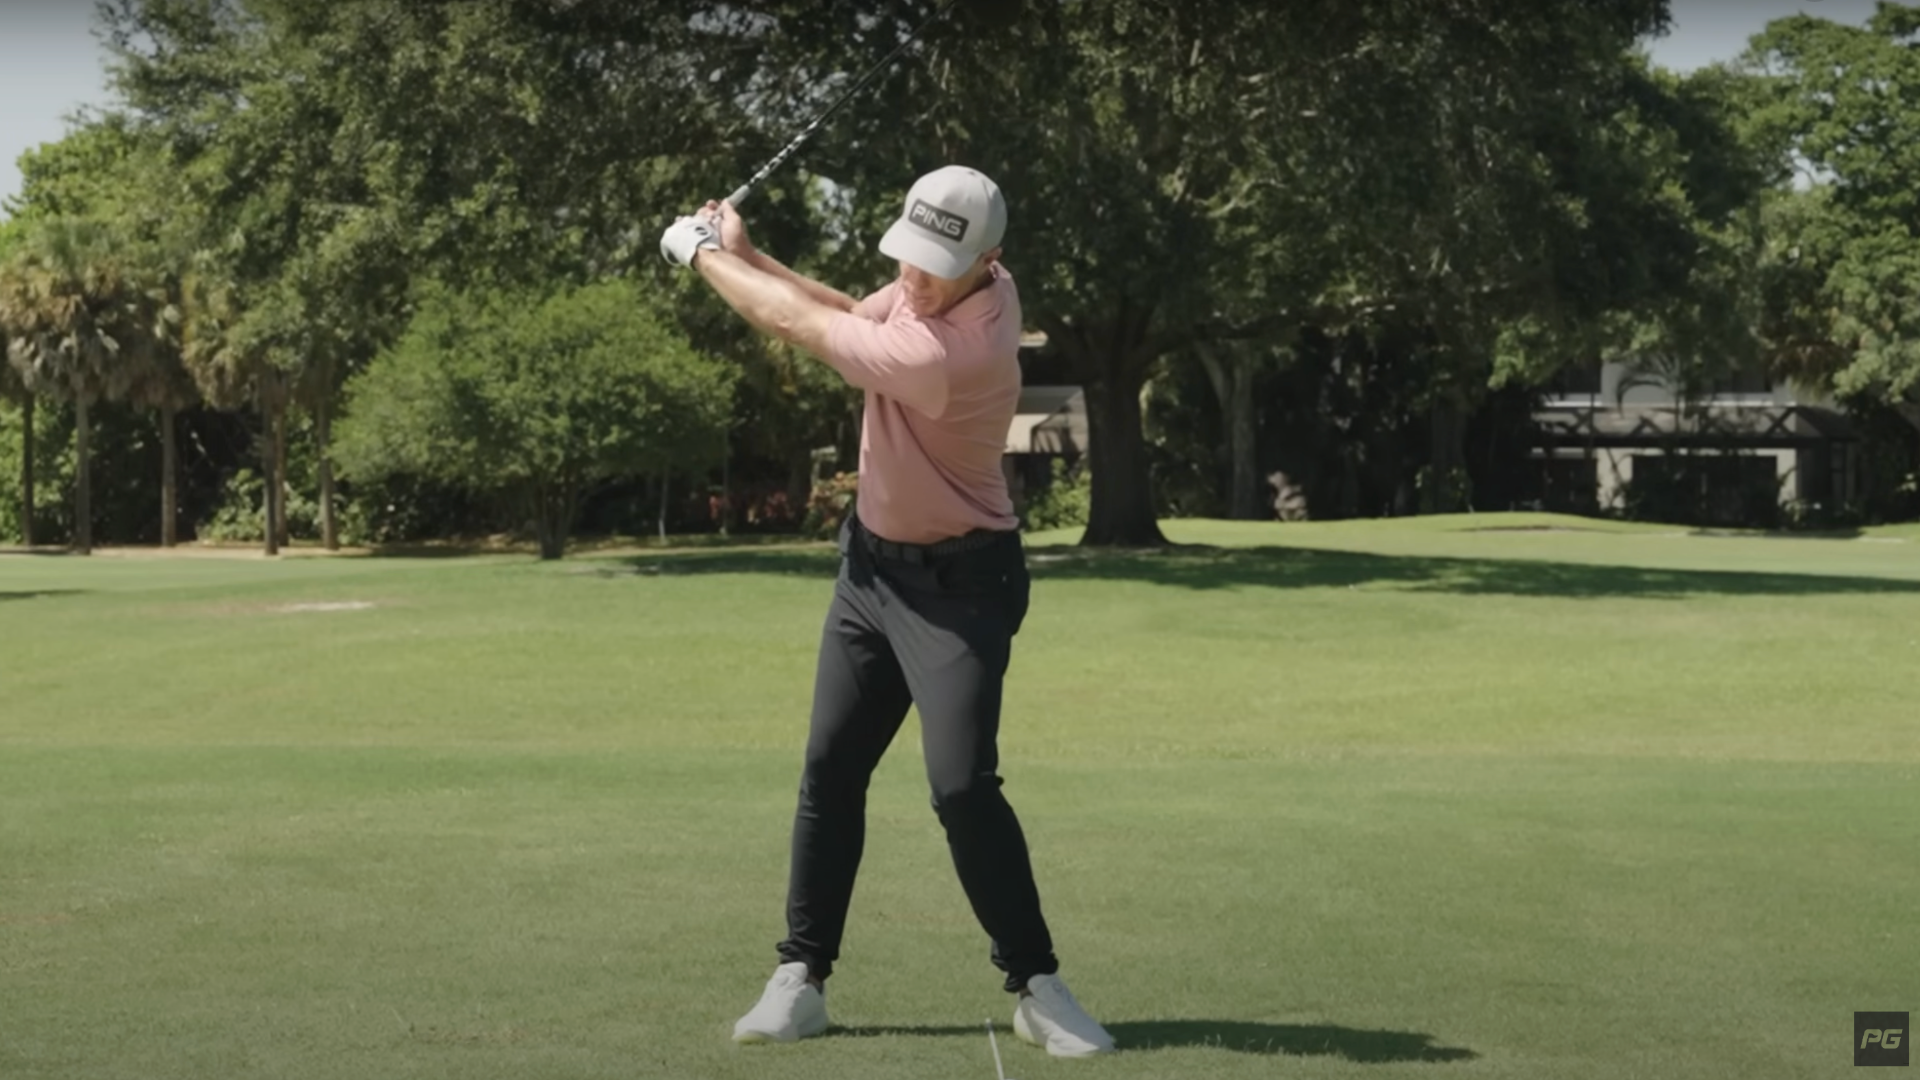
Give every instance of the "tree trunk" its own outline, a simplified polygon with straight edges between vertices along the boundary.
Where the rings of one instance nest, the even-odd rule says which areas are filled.
[[[290,534],[287,511],[287,496],[289,489],[287,481],[287,435],[288,407],[283,401],[276,403],[273,431],[273,470],[272,483],[275,494],[274,504],[276,512],[275,523],[276,545],[283,547],[290,545]]]
[[[1087,466],[1091,471],[1090,521],[1079,543],[1084,546],[1153,547],[1167,544],[1157,525],[1145,448],[1141,393],[1152,357],[1146,347],[1152,308],[1123,304],[1113,318],[1104,324],[1078,326],[1052,319],[1045,328],[1052,340],[1059,342],[1084,390],[1089,424]]]
[[[1100,377],[1090,381],[1084,388],[1088,409],[1091,481],[1090,521],[1080,543],[1085,546],[1152,547],[1167,544],[1158,527],[1150,489],[1140,396],[1144,381],[1144,368],[1110,359],[1102,361]]]
[[[79,554],[90,554],[92,549],[92,519],[90,465],[90,436],[89,403],[85,394],[75,394],[76,491],[74,550]]]
[[[658,520],[658,536],[663,546],[668,540],[668,522],[670,491],[670,473],[663,473],[661,477],[660,500]]]
[[[1261,501],[1263,480],[1258,476],[1256,425],[1253,388],[1257,365],[1255,358],[1243,347],[1225,349],[1203,346],[1196,350],[1206,370],[1220,405],[1228,444],[1231,472],[1229,496],[1229,516],[1235,520],[1260,520],[1269,516]]]
[[[22,498],[22,510],[21,531],[23,544],[28,547],[34,546],[35,486],[34,461],[35,419],[36,399],[30,395],[25,398],[22,411],[23,434],[21,476]]]
[[[1422,492],[1422,511],[1429,513],[1456,513],[1468,509],[1464,488],[1466,416],[1460,405],[1450,398],[1443,397],[1435,402],[1430,412],[1430,444],[1427,491]]]
[[[1229,512],[1235,520],[1259,520],[1269,516],[1268,508],[1262,505],[1263,480],[1259,475],[1257,430],[1254,394],[1256,366],[1251,358],[1242,358],[1232,369],[1230,421],[1229,429],[1233,468],[1233,493]]]
[[[161,539],[162,548],[171,548],[177,545],[177,471],[176,409],[170,404],[163,404],[160,409],[160,416],[163,456]]]
[[[791,462],[787,486],[787,499],[790,512],[796,521],[804,519],[808,510],[812,488],[814,465],[809,451],[808,457],[795,459]]]
[[[534,488],[535,528],[541,560],[557,560],[563,558],[574,507],[573,492],[571,486],[552,488],[542,484]]]
[[[721,514],[719,525],[719,534],[723,539],[729,537],[732,518],[732,509],[730,475],[730,446],[729,444],[722,455]],[[730,439],[726,440],[730,444]]]
[[[277,556],[279,552],[278,510],[276,506],[277,496],[275,477],[275,411],[271,403],[269,393],[263,388],[260,393],[260,405],[264,428],[261,444],[263,487],[264,553],[268,556]]]
[[[563,557],[565,543],[551,509],[543,498],[536,514],[535,523],[539,557],[543,560],[557,560]]]
[[[330,452],[332,403],[330,395],[322,393],[315,409],[315,434],[318,453],[317,465],[320,503],[322,542],[327,551],[339,551],[338,526],[335,503],[335,481]]]

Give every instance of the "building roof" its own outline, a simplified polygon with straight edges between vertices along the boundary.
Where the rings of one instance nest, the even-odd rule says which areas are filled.
[[[1028,386],[1022,388],[1020,400],[1006,439],[1004,452],[1010,454],[1076,454],[1085,452],[1089,444],[1083,388],[1076,386]]]

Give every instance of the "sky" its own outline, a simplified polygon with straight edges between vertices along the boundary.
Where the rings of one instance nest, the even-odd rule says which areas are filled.
[[[82,106],[106,104],[103,51],[92,33],[92,0],[0,0],[0,201],[18,194],[20,180],[16,162],[22,151],[62,137],[67,117]],[[1649,44],[1654,61],[1682,72],[1739,54],[1749,37],[1773,19],[1802,12],[1854,25],[1862,24],[1874,9],[1874,0],[1672,0],[1673,25],[1668,35]]]
[[[20,179],[15,162],[23,152],[42,143],[60,139],[66,129],[65,117],[84,104],[103,104],[107,99],[101,48],[91,32],[93,9],[92,0],[0,0],[0,200],[18,195]]]

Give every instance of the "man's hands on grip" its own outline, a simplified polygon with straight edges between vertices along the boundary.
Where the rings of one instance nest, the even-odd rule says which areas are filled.
[[[661,240],[661,253],[668,262],[681,267],[691,266],[697,253],[704,249],[718,250],[721,246],[717,227],[706,218],[696,215],[679,217],[663,234]]]
[[[690,266],[700,250],[724,250],[750,260],[755,252],[739,213],[725,202],[710,201],[694,214],[678,218],[663,234],[661,242],[662,255],[669,262],[679,266]]]

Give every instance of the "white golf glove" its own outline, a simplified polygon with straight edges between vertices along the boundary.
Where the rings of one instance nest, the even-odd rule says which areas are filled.
[[[718,227],[709,219],[699,216],[684,216],[677,219],[663,234],[661,240],[661,253],[669,263],[684,267],[691,266],[695,255],[699,249],[720,249],[721,245]]]

